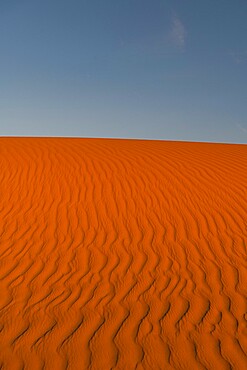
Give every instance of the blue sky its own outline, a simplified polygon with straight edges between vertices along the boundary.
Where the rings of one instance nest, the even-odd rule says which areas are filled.
[[[139,138],[172,140],[226,142],[247,143],[247,0],[58,0],[0,0],[0,136],[65,136]]]

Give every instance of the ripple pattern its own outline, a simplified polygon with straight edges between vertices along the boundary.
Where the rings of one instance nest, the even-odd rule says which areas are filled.
[[[83,370],[144,369],[247,369],[247,145],[102,139],[23,138],[0,138],[0,369],[20,370],[63,369]]]

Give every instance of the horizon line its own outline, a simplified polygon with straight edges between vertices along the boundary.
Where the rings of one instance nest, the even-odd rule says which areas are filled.
[[[75,136],[71,136],[63,135],[65,136],[56,135],[58,136],[52,135],[43,135],[39,136],[31,135],[0,135],[0,139],[16,138],[16,139],[20,138],[25,139],[85,139],[89,140],[93,139],[98,140],[119,140],[140,141],[150,141],[163,142],[194,143],[215,144],[236,145],[247,145],[247,143],[232,142],[222,141],[206,141],[186,140],[164,139],[144,138],[140,137],[136,138],[130,137],[132,138],[126,137],[97,137]]]

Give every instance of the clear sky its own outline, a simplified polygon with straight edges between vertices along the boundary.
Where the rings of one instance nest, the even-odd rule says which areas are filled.
[[[69,136],[92,137],[147,138],[151,139],[247,143],[247,0],[241,0],[0,0],[0,136]]]

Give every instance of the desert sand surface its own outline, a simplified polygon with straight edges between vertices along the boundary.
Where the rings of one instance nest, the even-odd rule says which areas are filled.
[[[152,369],[247,369],[247,145],[104,139],[20,138],[0,138],[0,369],[22,370],[55,369]]]

